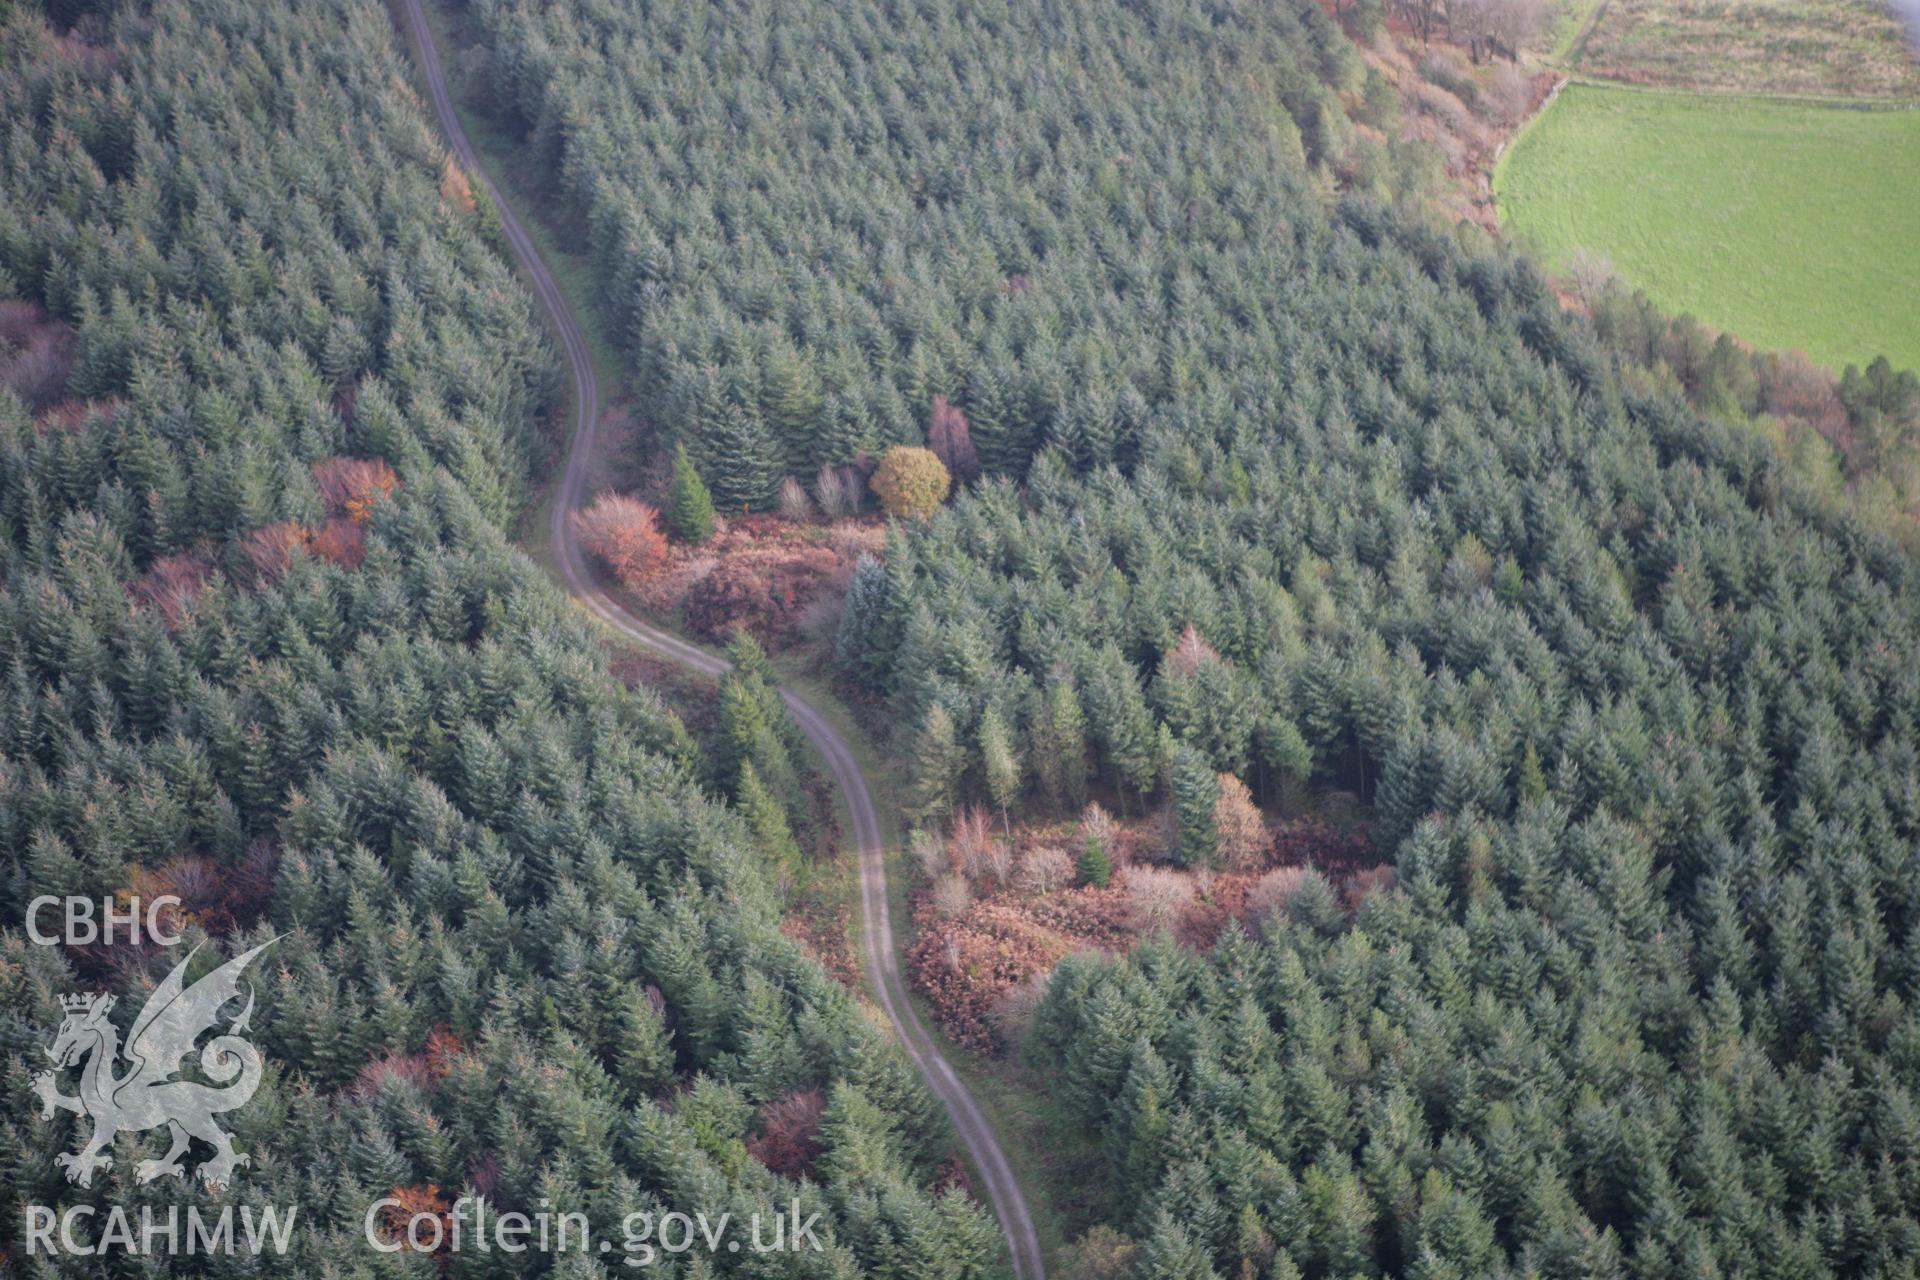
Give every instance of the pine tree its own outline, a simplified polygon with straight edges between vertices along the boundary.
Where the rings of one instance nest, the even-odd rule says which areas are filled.
[[[1296,722],[1290,717],[1276,712],[1263,721],[1258,736],[1257,747],[1261,765],[1279,779],[1284,797],[1301,789],[1313,773],[1313,754]]]
[[[1077,872],[1082,883],[1098,888],[1107,888],[1111,875],[1111,862],[1102,842],[1097,836],[1089,835],[1083,839],[1077,863]]]
[[[958,791],[966,760],[953,720],[943,704],[935,702],[929,710],[918,733],[909,767],[912,780],[908,814],[914,822],[927,826],[938,825],[954,811],[958,801]]]
[[[1086,755],[1085,718],[1073,685],[1065,678],[1057,675],[1042,689],[1036,691],[1030,716],[1034,764],[1047,800],[1056,810],[1068,806],[1078,809],[1085,801],[1088,769]]]
[[[701,472],[706,478],[715,504],[729,512],[771,508],[779,481],[785,473],[784,453],[757,414],[728,400],[713,409],[698,428],[698,450],[702,461]]]
[[[834,1084],[820,1127],[820,1138],[826,1150],[818,1163],[833,1187],[851,1188],[889,1185],[901,1175],[896,1133],[885,1114],[859,1089],[847,1083]]]
[[[824,394],[818,376],[808,361],[789,342],[779,341],[765,359],[760,412],[775,434],[785,456],[786,470],[803,474],[822,460]]]
[[[799,803],[802,791],[788,744],[783,737],[784,710],[762,680],[734,670],[722,679],[715,739],[711,753],[714,780],[737,801],[746,765],[752,764],[759,782],[791,812]]]
[[[1177,832],[1175,855],[1180,865],[1190,867],[1215,866],[1219,855],[1219,833],[1216,824],[1216,808],[1220,795],[1217,777],[1207,756],[1192,746],[1182,745],[1175,750],[1170,778]]]
[[[646,988],[630,985],[622,998],[619,1041],[615,1056],[617,1077],[625,1095],[634,1101],[652,1095],[672,1085],[674,1077],[674,1058],[670,1034]]]
[[[1017,477],[1024,473],[1032,450],[1022,425],[1023,408],[1017,404],[1010,374],[1003,365],[990,358],[974,368],[967,382],[965,410],[969,423],[969,430],[983,466],[992,473]]]
[[[1123,1188],[1136,1189],[1157,1187],[1174,1153],[1169,1146],[1171,1119],[1167,1113],[1174,1087],[1167,1067],[1144,1035],[1136,1042],[1109,1138],[1121,1146],[1116,1163]]]
[[[870,555],[861,555],[850,578],[835,642],[835,663],[845,673],[864,680],[877,680],[892,669],[895,645],[898,637],[890,606],[890,579],[886,565]]]
[[[739,779],[737,803],[748,823],[760,852],[770,865],[790,876],[798,869],[801,858],[800,850],[792,835],[785,809],[761,781],[751,760],[742,763]]]
[[[1537,749],[1532,741],[1528,741],[1525,747],[1516,784],[1516,797],[1522,805],[1533,803],[1545,798],[1548,793],[1548,787]]]
[[[715,527],[715,513],[711,495],[683,445],[675,447],[666,516],[667,526],[675,537],[686,542],[699,542],[711,535]]]
[[[1087,708],[1102,745],[1105,762],[1117,771],[1121,782],[1143,796],[1155,782],[1159,769],[1155,723],[1133,667],[1111,642],[1103,648],[1096,659],[1094,673],[1087,685]]]
[[[1195,1241],[1164,1207],[1156,1210],[1149,1221],[1149,1232],[1131,1276],[1136,1280],[1221,1280],[1203,1245]]]

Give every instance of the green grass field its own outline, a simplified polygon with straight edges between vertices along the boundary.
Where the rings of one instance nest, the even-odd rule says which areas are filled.
[[[1885,354],[1898,366],[1920,369],[1920,110],[1868,111],[1744,97],[1693,95],[1571,84],[1509,147],[1493,177],[1502,221],[1557,269],[1576,246],[1603,253],[1630,284],[1644,289],[1664,308],[1730,331],[1759,348],[1797,347],[1834,369]]]

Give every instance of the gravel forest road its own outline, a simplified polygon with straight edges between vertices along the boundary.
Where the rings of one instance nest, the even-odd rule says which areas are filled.
[[[1036,1231],[1023,1193],[992,1128],[973,1095],[935,1045],[906,992],[895,943],[886,876],[886,852],[871,792],[851,746],[827,718],[790,688],[780,692],[805,736],[824,758],[846,802],[858,848],[866,972],[880,1008],[893,1025],[911,1061],[948,1110],[1004,1232],[1018,1280],[1044,1280],[1044,1266]],[[590,352],[567,299],[527,231],[482,164],[457,116],[421,0],[398,0],[411,32],[432,106],[456,159],[482,185],[498,209],[505,236],[530,280],[568,363],[574,387],[574,430],[552,508],[551,545],[556,568],[568,588],[596,616],[629,639],[711,675],[725,672],[727,662],[632,615],[598,586],[573,535],[569,517],[587,493],[600,412],[598,383]]]

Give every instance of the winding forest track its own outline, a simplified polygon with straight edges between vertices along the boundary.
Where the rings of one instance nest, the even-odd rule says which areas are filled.
[[[895,1029],[912,1063],[948,1110],[1004,1232],[1018,1280],[1044,1280],[1044,1264],[1031,1213],[1008,1160],[977,1100],[936,1046],[908,996],[898,962],[886,878],[886,852],[871,792],[851,746],[825,715],[788,687],[781,694],[804,735],[825,760],[846,802],[858,848],[866,969],[878,1004]],[[444,135],[460,164],[481,182],[498,210],[505,237],[522,265],[562,347],[574,385],[574,429],[552,505],[551,546],[556,568],[570,591],[596,616],[627,638],[708,674],[721,675],[729,665],[723,660],[632,615],[598,586],[573,535],[570,517],[586,493],[600,413],[598,384],[589,347],[563,292],[533,240],[481,162],[458,118],[421,0],[398,0],[398,6],[412,32],[424,81]]]

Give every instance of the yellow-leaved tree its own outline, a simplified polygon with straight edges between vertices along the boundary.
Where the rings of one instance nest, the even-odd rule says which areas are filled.
[[[871,481],[872,487],[879,495],[888,514],[899,518],[920,519],[931,516],[947,496],[951,482],[949,471],[935,453],[924,447],[896,446],[886,450]]]

